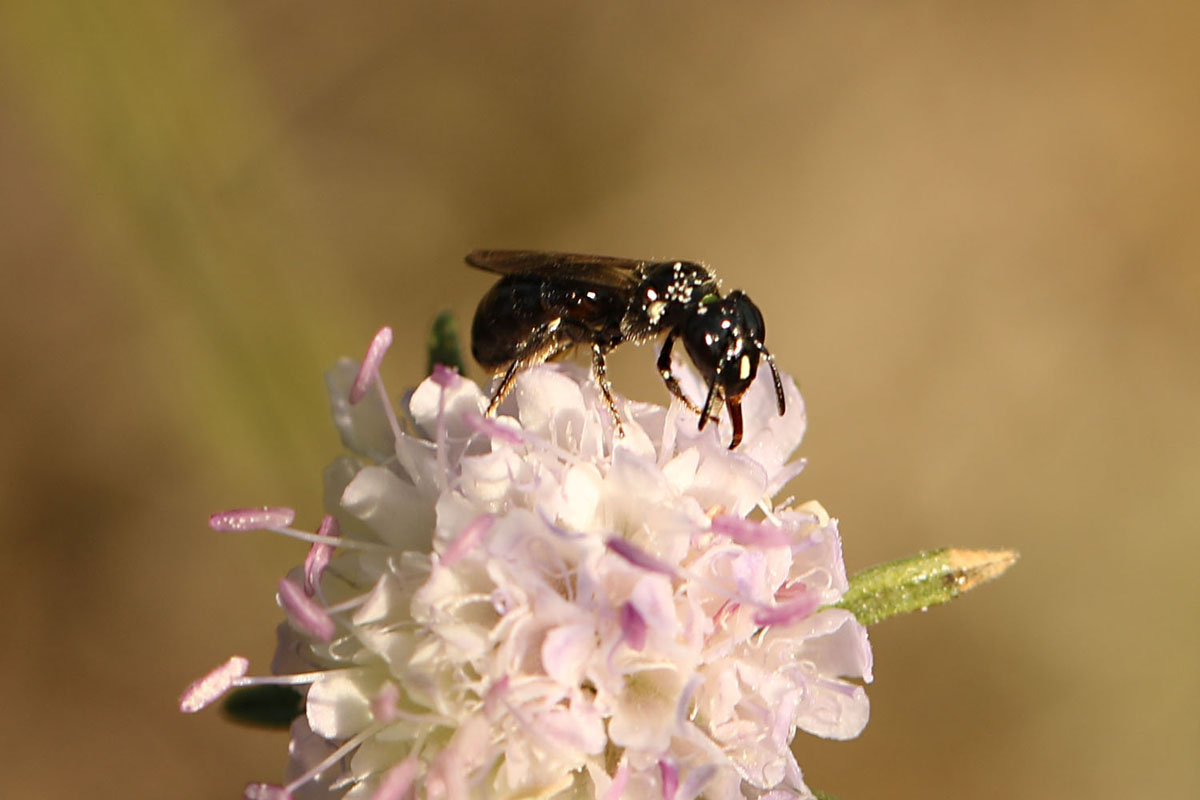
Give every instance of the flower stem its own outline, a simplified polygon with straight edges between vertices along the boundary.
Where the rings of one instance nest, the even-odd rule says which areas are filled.
[[[969,550],[943,547],[869,568],[855,575],[850,582],[850,588],[836,606],[851,611],[862,625],[871,625],[891,617],[948,602],[961,594],[1001,575],[1017,560],[1018,554],[1011,550]]]

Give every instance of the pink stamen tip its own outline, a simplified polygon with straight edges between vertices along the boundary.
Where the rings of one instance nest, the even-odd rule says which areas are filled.
[[[763,626],[786,624],[808,616],[817,606],[819,602],[816,596],[805,595],[796,600],[777,606],[758,610],[754,615],[753,620],[756,625]]]
[[[384,355],[392,343],[393,337],[392,328],[385,326],[376,333],[371,342],[349,393],[349,401],[352,405],[359,403],[378,377],[378,371]]]
[[[457,386],[462,379],[457,370],[442,364],[438,363],[434,365],[431,377],[435,384],[445,389],[451,389]]]
[[[282,606],[290,621],[301,631],[323,642],[328,642],[333,639],[336,627],[332,617],[296,584],[285,577],[279,581],[278,594]]]
[[[195,713],[218,699],[241,678],[248,672],[249,662],[245,657],[235,655],[226,662],[191,684],[181,695],[179,703],[180,710],[186,713]]]
[[[372,795],[370,800],[400,800],[405,797],[415,781],[419,766],[419,760],[414,756],[410,756],[389,771],[380,785]]]
[[[647,625],[642,615],[628,600],[620,608],[619,617],[622,634],[624,640],[633,651],[638,652],[644,649],[647,637]]]
[[[605,800],[620,800],[628,779],[629,771],[627,762],[623,759],[620,764],[609,788],[605,795]]]
[[[490,514],[482,514],[466,526],[451,542],[440,560],[443,566],[453,566],[475,547],[478,542],[491,527],[494,522],[494,516]]]
[[[325,514],[316,532],[318,536],[334,538],[341,536],[340,526],[336,518],[333,515]]]
[[[290,791],[284,787],[280,786],[262,783],[251,783],[246,785],[243,795],[244,800],[292,800],[292,795]]]
[[[377,721],[388,723],[394,720],[397,715],[400,693],[398,688],[393,682],[387,682],[372,700],[371,705],[372,714]]]
[[[736,543],[749,547],[771,547],[786,546],[790,544],[790,539],[784,531],[766,524],[749,521],[732,515],[722,514],[712,519],[711,528],[714,533],[725,535],[731,538]]]
[[[508,691],[510,680],[507,674],[496,681],[489,688],[484,698],[484,709],[486,714],[491,715],[495,713],[501,700]]]
[[[512,428],[493,419],[485,417],[477,412],[470,411],[463,414],[462,421],[470,428],[491,438],[513,445],[523,444],[524,439],[521,431]]]
[[[607,547],[630,563],[643,569],[668,575],[674,575],[674,570],[666,563],[652,556],[628,541],[619,537],[614,536],[606,540]]]
[[[663,800],[674,800],[678,787],[678,772],[673,766],[665,761],[658,761],[662,786],[662,796]]]
[[[295,519],[295,510],[285,507],[261,507],[232,510],[210,514],[209,525],[212,530],[223,532],[240,532],[289,527]]]
[[[311,597],[315,594],[324,571],[330,562],[336,546],[325,542],[315,542],[310,549],[306,557],[304,565],[305,579],[304,589],[306,594]],[[332,515],[326,515],[317,531],[317,535],[333,538],[340,537],[340,529],[336,520]]]

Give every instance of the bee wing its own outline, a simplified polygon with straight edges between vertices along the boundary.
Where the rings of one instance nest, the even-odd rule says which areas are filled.
[[[648,261],[605,256],[521,250],[476,250],[465,257],[466,263],[479,269],[501,274],[532,275],[554,279],[573,279],[619,289],[632,289],[641,281],[641,269]]]

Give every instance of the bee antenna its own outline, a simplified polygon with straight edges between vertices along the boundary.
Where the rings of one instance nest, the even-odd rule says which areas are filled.
[[[767,361],[772,374],[776,395],[779,414],[784,416],[786,405],[782,382],[773,357],[761,342],[755,342],[762,355]]]

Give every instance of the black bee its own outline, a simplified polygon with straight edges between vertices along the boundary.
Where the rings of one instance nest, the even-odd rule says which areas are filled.
[[[594,374],[620,433],[621,423],[606,372],[605,355],[624,342],[642,343],[664,332],[667,336],[656,364],[668,390],[698,416],[700,430],[715,416],[718,401],[725,403],[734,429],[730,449],[737,447],[744,433],[740,400],[756,376],[760,355],[771,368],[780,415],[786,410],[783,389],[774,361],[765,346],[765,325],[759,309],[744,293],[735,290],[722,298],[716,277],[704,266],[690,261],[646,261],[600,256],[513,250],[478,250],[465,257],[470,266],[504,275],[480,301],[472,326],[472,354],[481,365],[502,373],[486,413],[493,415],[523,368],[551,359],[577,345],[591,346]],[[671,352],[676,339],[681,338],[691,359],[708,385],[707,396],[700,408],[684,395],[671,367]]]

